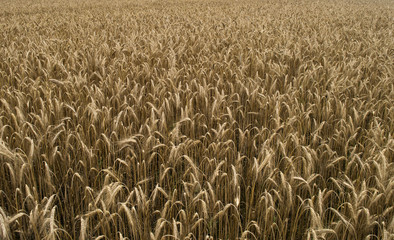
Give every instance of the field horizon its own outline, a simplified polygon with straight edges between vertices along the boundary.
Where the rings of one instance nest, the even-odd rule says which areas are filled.
[[[331,239],[394,240],[394,1],[349,1],[345,0],[319,1],[306,0],[268,1],[243,0],[235,1],[146,1],[108,0],[62,1],[56,0],[0,1],[0,239],[114,239],[118,240],[195,239],[203,240],[232,239]]]

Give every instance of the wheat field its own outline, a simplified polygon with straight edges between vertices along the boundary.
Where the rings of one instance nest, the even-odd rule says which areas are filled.
[[[394,2],[389,0],[275,1],[242,0],[238,1],[188,0],[147,1],[105,0],[62,1],[58,0],[0,0],[0,239],[138,239],[142,240],[169,239],[287,239],[394,240]]]

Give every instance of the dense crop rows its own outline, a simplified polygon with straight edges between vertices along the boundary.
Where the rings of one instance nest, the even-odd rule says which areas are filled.
[[[0,0],[0,239],[276,239],[392,239],[394,235],[394,70],[393,1],[270,1],[177,1],[133,3],[129,1],[6,1]]]

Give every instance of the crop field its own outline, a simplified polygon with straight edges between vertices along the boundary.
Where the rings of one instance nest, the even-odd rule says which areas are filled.
[[[269,240],[273,239],[392,240],[394,235],[394,0],[332,0],[324,1],[302,0],[242,0],[238,1],[190,0],[145,1],[125,0],[25,0],[0,0],[0,240],[24,239],[100,239],[121,240],[190,239],[207,240],[244,239]]]

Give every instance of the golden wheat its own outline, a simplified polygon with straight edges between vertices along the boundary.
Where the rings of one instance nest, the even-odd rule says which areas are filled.
[[[4,1],[0,5],[0,239],[324,239],[394,239],[394,71],[393,2],[388,0],[276,1],[169,0],[165,1],[90,0],[82,1]]]

